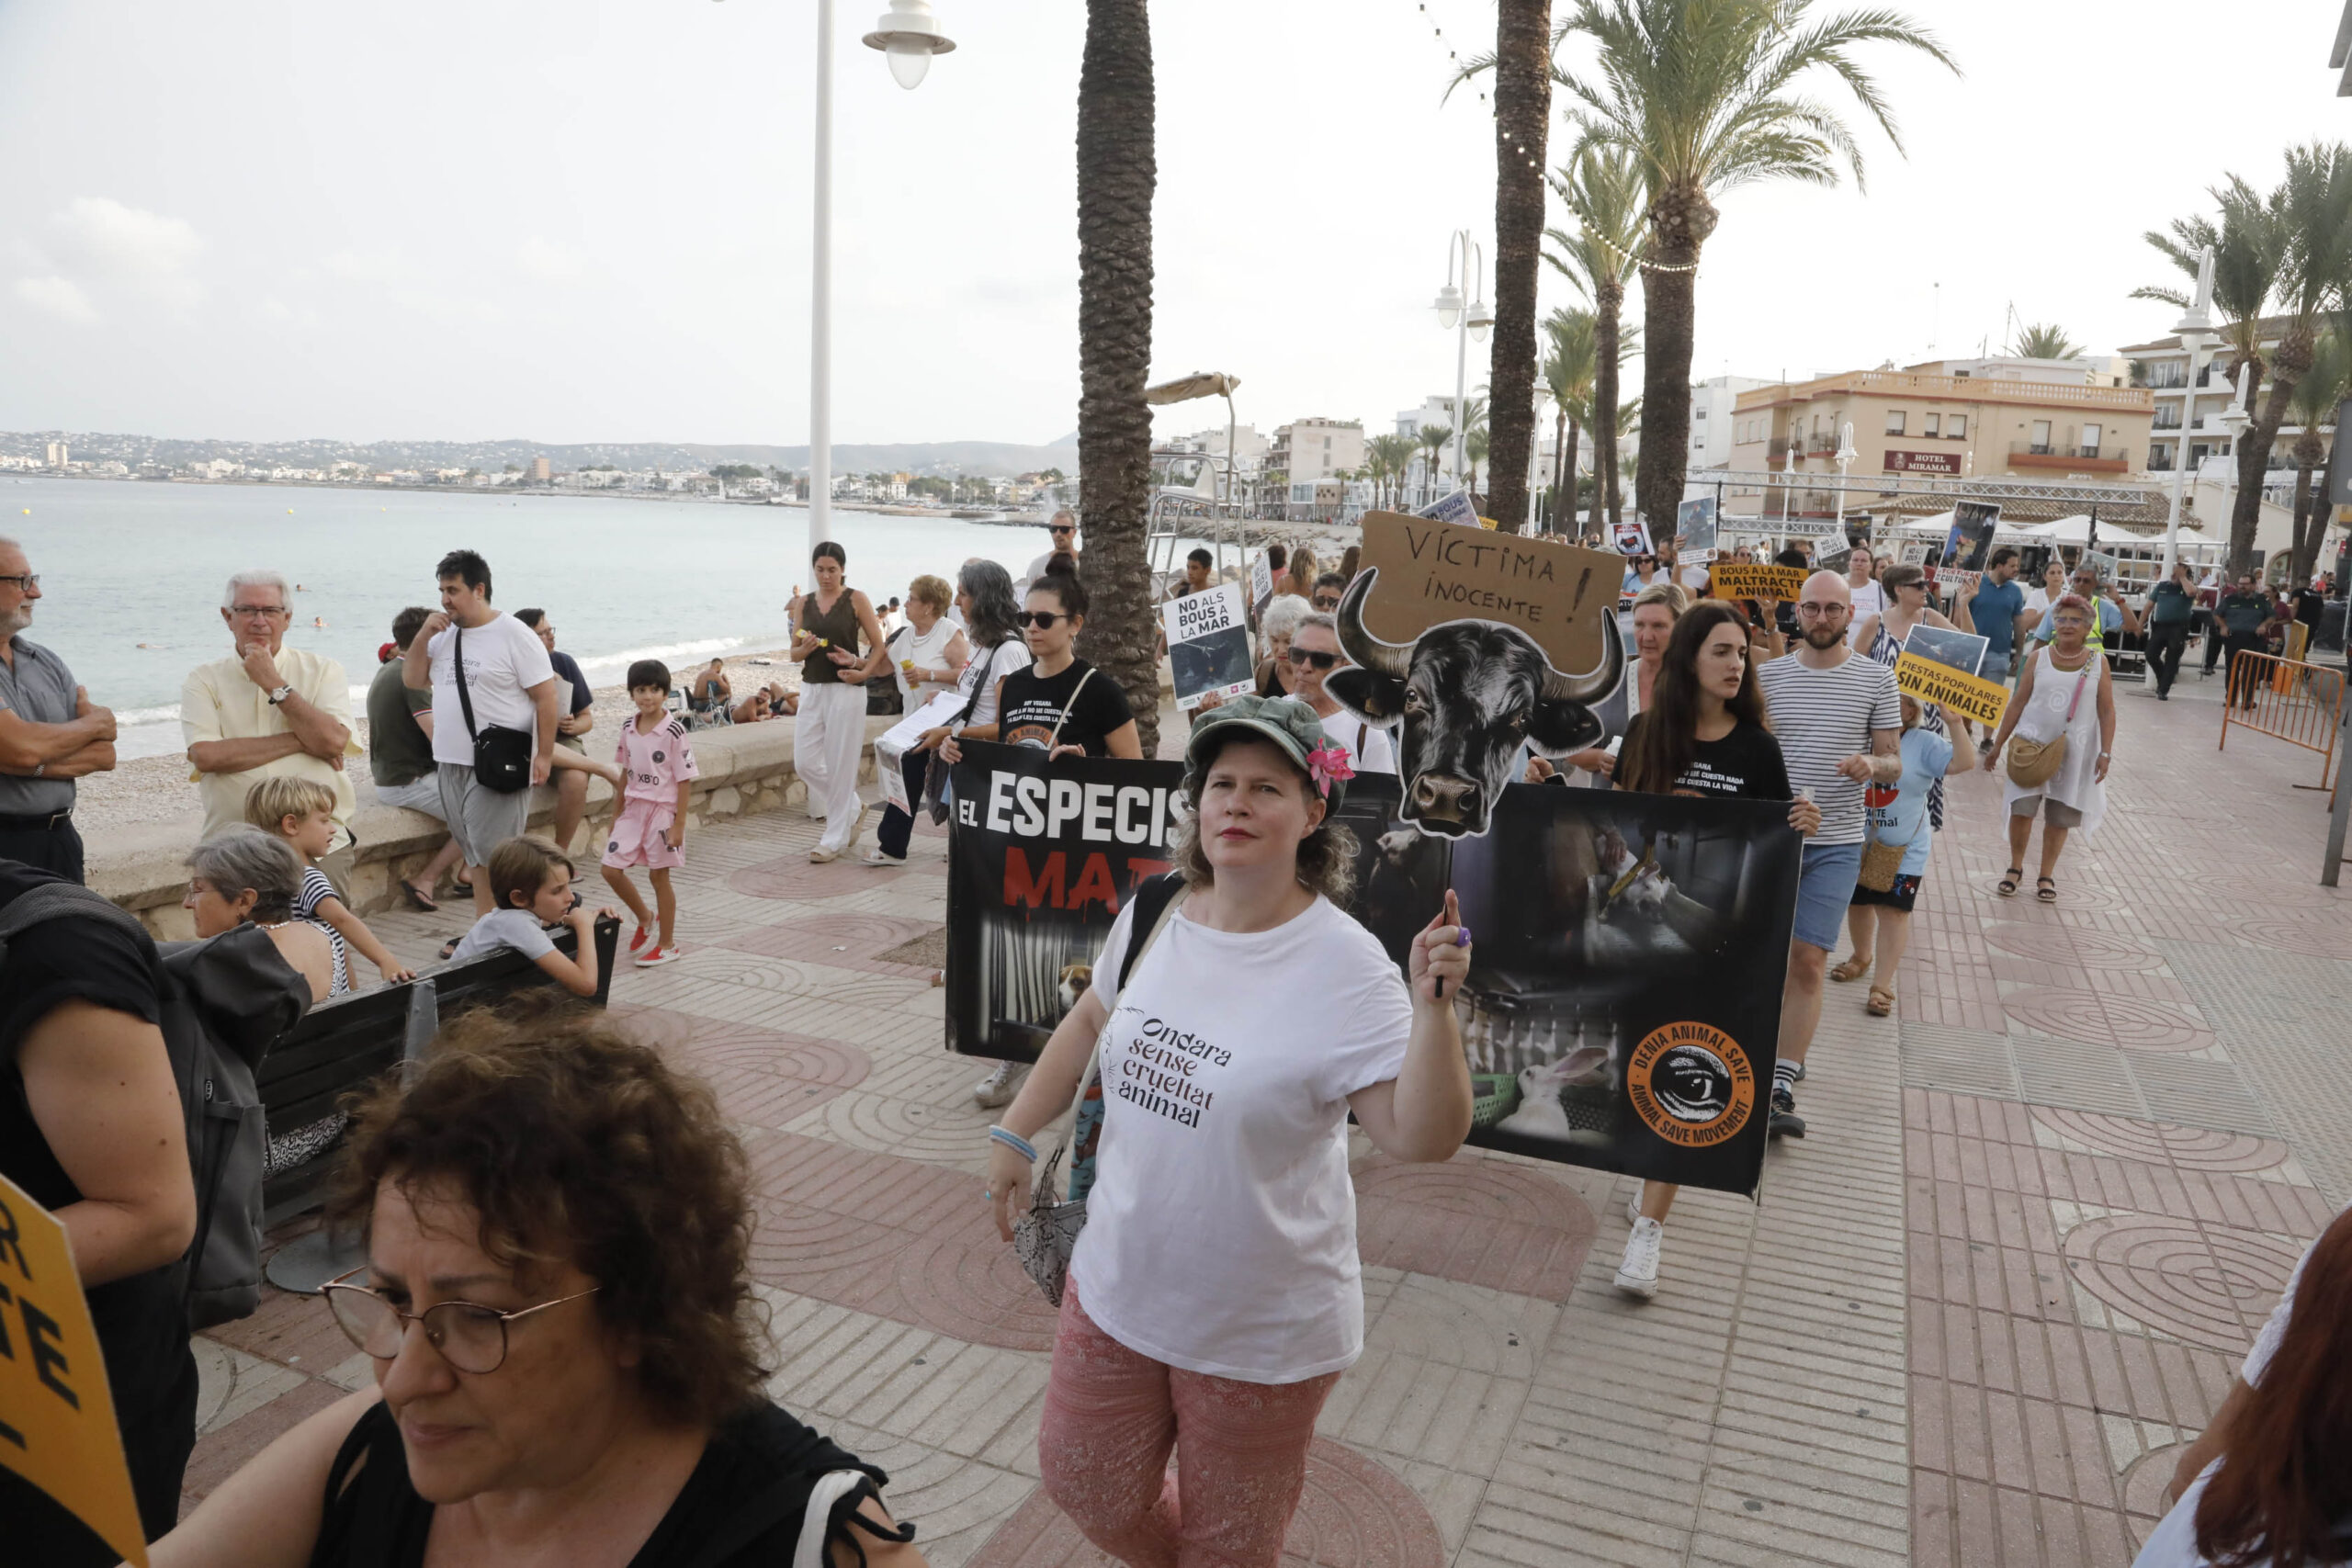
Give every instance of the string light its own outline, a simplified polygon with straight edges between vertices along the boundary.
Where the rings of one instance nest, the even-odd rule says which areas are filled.
[[[1448,40],[1442,28],[1431,20],[1432,34],[1446,50],[1449,59],[1458,65],[1460,58]],[[1418,10],[1426,17],[1429,8],[1425,0],[1416,6]],[[1487,96],[1482,90],[1476,94],[1479,102],[1487,102]]]

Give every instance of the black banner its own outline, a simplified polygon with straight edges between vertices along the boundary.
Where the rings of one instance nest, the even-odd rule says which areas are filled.
[[[1471,1143],[1549,1160],[1746,1194],[1756,1190],[1766,1145],[1770,1091],[1802,847],[1781,804],[1519,784],[1506,789],[1486,836],[1436,839],[1398,819],[1396,779],[1367,773],[1351,782],[1340,817],[1359,842],[1352,913],[1400,964],[1452,886],[1475,938],[1474,969],[1456,1003],[1478,1100]],[[972,744],[956,770],[949,889],[948,1044],[968,1054],[1032,1061],[1084,985],[1118,908],[1137,879],[1167,868],[1182,772],[1176,763],[1063,759],[1049,765],[1037,751]]]

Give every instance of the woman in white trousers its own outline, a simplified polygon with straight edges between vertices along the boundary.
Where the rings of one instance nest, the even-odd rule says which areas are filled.
[[[807,788],[809,811],[825,818],[825,834],[810,854],[812,863],[830,863],[856,842],[865,810],[858,794],[858,772],[867,715],[864,682],[883,669],[886,654],[878,619],[866,595],[845,585],[845,553],[840,545],[828,540],[816,546],[810,560],[817,586],[800,604],[790,656],[802,661],[802,683],[795,731],[795,765]]]

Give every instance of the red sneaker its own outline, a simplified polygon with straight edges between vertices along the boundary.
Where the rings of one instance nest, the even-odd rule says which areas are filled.
[[[651,967],[673,962],[680,956],[680,949],[675,946],[665,949],[656,944],[633,961],[638,967]]]
[[[650,933],[648,927],[639,926],[635,931],[628,943],[628,951],[633,954],[639,952],[647,942]]]

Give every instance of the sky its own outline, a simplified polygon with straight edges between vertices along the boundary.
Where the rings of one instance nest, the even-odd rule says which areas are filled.
[[[815,0],[0,0],[0,428],[101,430],[187,437],[801,443],[808,435]],[[1894,102],[1909,156],[1865,129],[1867,189],[1759,185],[1727,194],[1699,277],[1696,375],[1796,376],[2000,348],[2010,320],[2057,322],[2096,354],[2164,333],[2174,312],[2127,295],[2174,275],[2139,236],[2209,202],[2225,172],[2272,184],[2291,142],[2352,137],[2352,112],[2326,65],[2339,0],[2257,0],[2227,25],[2208,3],[1911,2],[1965,73],[1883,47],[1862,52]],[[1372,431],[1453,384],[1454,343],[1431,312],[1453,229],[1492,235],[1491,108],[1469,88],[1443,96],[1452,62],[1492,40],[1494,0],[1163,0],[1154,7],[1158,122],[1154,378],[1215,368],[1239,376],[1238,414],[1264,433],[1295,417],[1361,418]],[[886,0],[848,0],[836,19],[833,434],[837,441],[1058,440],[1077,425],[1075,99],[1085,19],[1081,0],[933,0],[941,28],[959,44],[910,93],[858,39]],[[1222,423],[1221,404],[1161,411],[1163,434]],[[1576,299],[1547,271],[1542,309]]]

